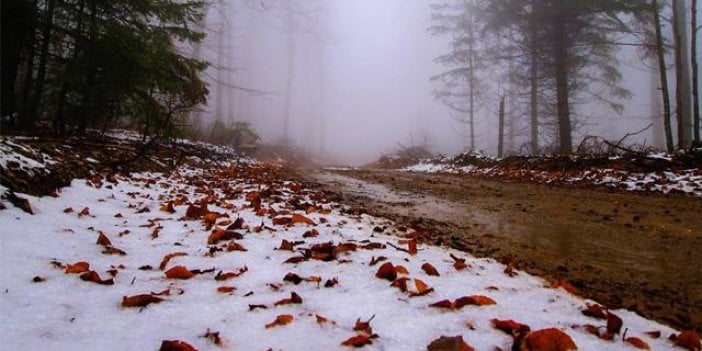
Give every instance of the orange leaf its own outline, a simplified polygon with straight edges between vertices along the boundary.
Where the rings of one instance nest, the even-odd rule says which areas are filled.
[[[223,271],[219,271],[215,277],[214,279],[217,281],[222,281],[237,277],[248,271],[248,267],[244,265],[244,267],[238,269],[237,272],[230,272],[224,273]]]
[[[629,337],[624,340],[624,341],[630,344],[639,349],[650,350],[650,346],[645,342],[639,338],[635,337]]]
[[[520,351],[558,351],[577,350],[577,347],[569,335],[558,329],[554,328],[548,328],[535,331],[528,334],[522,341]]]
[[[295,292],[291,292],[291,298],[285,299],[278,301],[274,304],[275,306],[291,304],[299,304],[303,303],[303,299],[296,293]]]
[[[282,326],[291,323],[294,319],[295,318],[291,315],[287,314],[282,314],[284,315],[278,315],[274,321],[264,326],[268,329],[276,326]]]
[[[165,276],[170,279],[189,279],[191,278],[195,275],[184,266],[180,265],[173,267],[165,272]]]
[[[423,296],[435,290],[419,279],[414,279],[415,286],[417,290],[415,294],[413,291],[410,295],[411,297],[418,296]]]
[[[408,290],[407,286],[407,282],[409,279],[410,278],[402,277],[401,278],[397,278],[391,285],[391,286],[399,288],[402,292],[407,292]]]
[[[429,305],[431,307],[441,308],[452,309],[454,308],[454,305],[450,300],[446,299],[445,299]]]
[[[432,341],[427,347],[427,351],[474,351],[475,349],[470,346],[463,340],[462,336],[458,335],[453,337],[442,336],[439,338]]]
[[[375,315],[374,315],[368,320],[364,322],[362,322],[358,317],[355,323],[353,331],[357,331],[362,332],[368,335],[372,335],[372,327],[370,326],[370,322],[374,319]]]
[[[89,263],[87,262],[81,261],[73,264],[67,264],[67,269],[66,267],[65,273],[81,273],[89,271]]]
[[[160,211],[166,212],[171,214],[176,212],[173,205],[173,201],[170,201],[164,204],[160,207]]]
[[[295,212],[292,216],[291,223],[294,224],[298,223],[302,223],[310,225],[315,225],[315,222],[309,218],[305,216],[299,214],[295,214]]]
[[[408,253],[411,255],[415,255],[417,252],[417,244],[416,239],[410,239],[408,243]]]
[[[464,259],[457,257],[452,254],[450,254],[450,256],[454,261],[454,268],[458,271],[465,269],[467,266]]]
[[[392,282],[393,281],[397,278],[397,273],[395,269],[395,268],[391,262],[387,262],[380,266],[380,267],[376,274],[376,277],[381,279],[385,279]]]
[[[159,267],[160,270],[164,270],[166,266],[171,259],[175,257],[183,256],[187,256],[188,254],[184,252],[177,252],[173,253],[165,255],[160,264]]]
[[[394,267],[396,273],[401,274],[409,274],[409,272],[407,268],[403,266],[399,265],[398,265]]]
[[[434,266],[433,266],[429,263],[424,263],[421,267],[428,275],[433,276],[440,276],[440,275]]]
[[[221,229],[223,228],[216,227],[208,237],[207,242],[210,245],[215,244],[220,241],[228,240],[233,239],[241,239],[244,237],[239,233],[234,231]]]
[[[111,242],[107,236],[101,231],[100,230],[98,238],[96,243],[97,245],[108,246],[112,245]]]
[[[506,333],[510,335],[515,336],[520,333],[526,332],[530,331],[530,327],[510,319],[511,320],[503,320],[493,319],[491,320],[493,327]]]
[[[681,332],[677,337],[675,341],[675,345],[686,349],[690,351],[697,351],[702,350],[702,344],[699,335],[694,331],[690,330],[686,330]]]
[[[494,305],[497,303],[492,299],[482,295],[472,295],[470,296],[466,296],[456,299],[454,303],[454,308],[459,309],[467,305],[474,305],[481,306],[490,305]]]
[[[178,340],[163,340],[161,345],[159,351],[197,351],[197,349],[185,342]]]
[[[360,335],[360,334],[346,340],[341,343],[341,345],[346,346],[361,347],[365,345],[372,344],[371,338],[365,335]]]
[[[230,293],[236,290],[237,289],[233,286],[221,286],[217,288],[217,291],[221,293]]]
[[[573,294],[577,293],[577,289],[572,285],[569,282],[561,280],[555,280],[551,283],[550,287],[554,289],[561,288]]]
[[[294,249],[294,244],[291,242],[287,240],[283,239],[279,248],[277,249],[280,250],[293,251]]]
[[[149,294],[139,294],[141,295],[127,296],[123,296],[122,307],[145,307],[152,303],[158,303],[164,300],[160,298]]]

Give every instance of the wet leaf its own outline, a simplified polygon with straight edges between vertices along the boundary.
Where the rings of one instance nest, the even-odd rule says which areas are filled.
[[[422,271],[423,269],[425,273],[431,276],[440,276],[440,275],[434,266],[433,266],[429,263],[424,263],[421,267]]]
[[[362,347],[362,346],[372,344],[372,341],[369,336],[359,334],[359,335],[354,336],[342,342],[341,345],[345,346]]]
[[[161,345],[159,351],[197,351],[197,349],[185,342],[178,340],[163,340]]]
[[[375,276],[378,278],[387,280],[392,282],[393,281],[397,278],[397,273],[395,269],[395,268],[391,262],[387,262],[380,266]]]
[[[179,265],[173,267],[165,272],[165,276],[170,279],[189,279],[195,276],[194,275],[194,274],[188,270],[185,266]]]
[[[188,254],[184,252],[174,252],[176,253],[171,253],[164,256],[159,266],[159,270],[164,270],[166,266],[171,259],[175,257],[183,256],[187,256]]]
[[[65,270],[65,273],[81,273],[89,271],[89,263],[84,261],[80,261],[73,264],[67,264],[67,266]]]
[[[577,350],[577,347],[570,336],[561,330],[554,328],[548,328],[535,331],[528,334],[521,342],[520,351],[560,351]]]
[[[475,349],[470,346],[463,340],[462,336],[458,335],[453,337],[442,336],[437,339],[433,340],[427,347],[427,351],[474,351]]]
[[[274,321],[265,325],[266,330],[267,329],[272,328],[278,326],[282,326],[291,323],[294,319],[295,318],[291,315],[287,314],[281,314],[283,315],[278,315]]]
[[[645,342],[639,338],[635,337],[629,337],[624,340],[624,341],[629,344],[639,349],[650,350],[650,346]]]
[[[145,307],[153,303],[158,303],[164,300],[163,299],[153,295],[149,294],[138,294],[140,295],[127,296],[123,296],[122,307]]]
[[[690,330],[686,330],[681,332],[677,337],[674,343],[675,345],[683,348],[690,351],[697,351],[702,350],[702,344],[699,335],[694,331]]]

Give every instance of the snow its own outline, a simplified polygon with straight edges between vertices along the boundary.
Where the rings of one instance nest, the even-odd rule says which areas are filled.
[[[588,302],[561,289],[551,289],[548,282],[520,271],[514,278],[504,273],[505,266],[491,259],[478,259],[454,250],[420,244],[415,256],[387,245],[383,249],[343,252],[334,261],[308,260],[296,264],[282,263],[298,253],[278,249],[283,239],[302,242],[297,249],[328,242],[361,244],[371,242],[406,247],[395,224],[379,217],[345,215],[340,210],[342,206],[321,200],[313,190],[301,189],[295,182],[270,180],[274,167],[251,163],[218,177],[213,170],[182,168],[169,175],[145,173],[118,177],[118,184],[75,180],[56,197],[27,197],[36,215],[27,214],[7,203],[0,213],[4,236],[0,251],[0,324],[0,338],[7,350],[157,349],[162,340],[182,340],[201,350],[222,349],[203,336],[207,330],[220,333],[225,349],[258,350],[268,349],[311,350],[344,349],[339,343],[357,334],[353,329],[356,319],[369,320],[377,336],[367,350],[424,350],[431,341],[443,335],[460,335],[477,350],[510,349],[513,338],[491,326],[490,319],[513,319],[536,329],[556,326],[570,335],[581,350],[626,350],[620,338],[605,342],[581,328],[588,323],[602,328],[606,322],[582,315],[581,311]],[[208,210],[228,214],[231,220],[241,217],[249,225],[238,242],[249,251],[218,251],[211,256],[207,238],[211,232],[198,220],[183,220],[188,204],[175,205],[176,214],[160,211],[161,205],[176,198],[179,193],[194,201],[213,195],[217,205],[211,203]],[[623,319],[628,336],[640,337],[656,350],[675,349],[667,336],[677,331],[624,310],[611,311]],[[258,216],[245,197],[268,189],[275,195],[263,200],[263,207],[291,211],[290,202],[315,203],[317,212],[294,211],[313,220],[315,224],[274,225],[268,216]],[[412,297],[374,275],[381,264],[388,262],[408,268],[410,279],[420,279],[436,290],[424,296]],[[51,264],[53,260],[65,265],[86,260],[103,280],[112,277],[107,271],[115,268],[114,285],[101,285],[82,280]],[[165,254],[183,251],[189,255],[172,258],[166,269],[182,264],[190,269],[215,270],[186,280],[167,279],[158,267]],[[476,294],[488,296],[498,303],[490,306],[467,306],[455,312],[429,307],[433,302]],[[121,307],[122,297],[166,290],[171,289],[163,302],[140,308]],[[103,247],[95,243],[101,230],[115,247],[128,253],[124,256],[103,254]],[[302,277],[321,276],[321,283],[302,281],[297,285],[282,280],[291,271]],[[245,266],[249,270],[240,276],[223,282],[213,279],[219,271],[234,272]],[[276,301],[289,297],[293,291],[303,297],[303,304],[273,306]],[[264,327],[282,314],[291,314],[295,320],[286,326]],[[450,254],[465,258],[468,268],[459,271],[454,268]],[[427,262],[438,269],[440,276],[428,276],[420,267]],[[314,227],[319,231],[319,237],[303,238],[303,234]],[[663,332],[661,339],[652,339],[643,333],[656,330]],[[384,255],[388,260],[370,267],[370,260]],[[338,285],[325,289],[324,281],[337,277]],[[236,286],[232,293],[217,292],[220,286]],[[249,311],[249,305],[262,304],[268,308]],[[316,314],[329,319],[328,323],[316,323]],[[151,236],[155,225],[162,227],[156,239]],[[377,227],[388,227],[382,235],[373,230]],[[89,207],[89,215],[78,215],[84,207]],[[42,282],[32,282],[34,276],[47,279]],[[408,280],[409,291],[415,290],[413,282]],[[263,223],[261,233],[253,229]],[[149,264],[153,270],[139,270]]]

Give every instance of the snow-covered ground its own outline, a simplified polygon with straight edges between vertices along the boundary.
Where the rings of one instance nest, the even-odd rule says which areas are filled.
[[[402,171],[427,173],[441,173],[475,175],[487,177],[521,179],[532,182],[547,183],[601,185],[624,190],[637,192],[646,191],[660,192],[665,194],[672,193],[688,194],[702,198],[702,170],[697,168],[685,170],[653,172],[649,173],[639,173],[610,169],[595,169],[577,172],[549,172],[523,169],[517,170],[494,167],[459,166],[448,163],[436,163],[429,161],[422,161],[414,165],[402,169]],[[662,154],[653,154],[651,158],[663,158]]]
[[[493,320],[514,320],[529,326],[532,331],[553,327],[567,334],[580,350],[618,350],[635,349],[622,336],[637,338],[656,350],[679,349],[667,337],[679,332],[625,310],[603,312],[600,320],[581,313],[591,302],[572,295],[557,284],[508,268],[492,259],[477,259],[455,250],[419,244],[415,253],[412,248],[419,233],[405,232],[385,219],[345,215],[340,205],[327,202],[323,194],[275,176],[282,172],[274,166],[252,164],[216,170],[182,168],[170,175],[144,174],[75,180],[56,197],[27,197],[35,215],[24,212],[5,201],[0,216],[3,238],[0,248],[0,317],[3,350],[157,350],[164,340],[180,340],[200,350],[324,350],[348,348],[342,342],[365,344],[368,350],[423,350],[439,336],[459,336],[477,350],[510,350],[514,338],[495,327]],[[532,346],[538,337],[551,341],[558,333],[551,330],[526,335]],[[595,335],[617,330],[617,316],[624,320],[620,333],[608,341]]]

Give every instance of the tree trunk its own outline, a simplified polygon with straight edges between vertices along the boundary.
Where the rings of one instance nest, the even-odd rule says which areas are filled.
[[[51,32],[53,25],[53,15],[55,7],[55,0],[47,0],[44,15],[42,27],[42,44],[40,52],[37,74],[37,78],[35,82],[33,97],[29,107],[29,111],[22,121],[22,126],[27,130],[32,129],[38,118],[38,108],[40,104],[43,93],[46,74],[46,69],[51,38]]]
[[[474,55],[475,55],[474,48],[473,16],[471,12],[470,17],[470,22],[468,26],[468,52],[469,86],[470,91],[469,100],[469,118],[470,140],[470,149],[471,151],[475,150],[475,132],[474,115],[475,93],[475,75],[474,62],[475,64]]]
[[[674,145],[671,122],[671,115],[670,96],[668,86],[666,66],[662,35],[661,28],[659,8],[657,0],[652,0],[656,40],[656,50],[660,83],[661,96],[663,103],[663,113],[666,142],[666,147],[669,152],[673,152]]]
[[[504,154],[504,137],[505,103],[505,96],[503,93],[500,97],[498,119],[499,117],[498,126],[498,153],[497,157],[502,158]]]
[[[691,98],[690,69],[688,59],[689,43],[687,39],[687,29],[685,3],[684,0],[673,0],[673,24],[674,36],[675,58],[676,84],[676,113],[678,125],[678,146],[682,148],[689,147],[691,142],[691,131],[692,127],[691,118]]]
[[[294,75],[294,65],[295,47],[293,31],[294,28],[292,8],[290,1],[286,1],[288,34],[287,41],[287,55],[288,53],[287,62],[287,68],[286,85],[283,108],[283,119],[282,142],[286,143],[289,142],[290,134],[289,127],[290,129],[291,99]]]
[[[563,154],[568,154],[572,153],[572,139],[571,132],[572,132],[569,107],[569,63],[567,47],[567,31],[562,14],[560,13],[555,16],[554,23],[554,64],[556,84],[557,102],[557,111],[559,134],[559,151]]]
[[[536,33],[536,23],[532,23],[531,27],[531,38],[532,38],[530,50],[530,120],[531,154],[537,154],[539,150],[538,129],[538,105],[537,94],[538,85],[537,87],[538,79],[538,64],[537,49],[535,41]]]
[[[1,80],[0,85],[1,94],[0,107],[0,117],[11,116],[15,114],[16,110],[16,94],[15,90],[17,74],[22,50],[26,47],[28,35],[33,29],[34,5],[28,0],[4,1],[1,12],[2,18],[0,22],[4,34],[1,44],[1,60],[2,64],[0,75]]]
[[[693,110],[693,124],[694,138],[695,142],[700,142],[700,107],[698,66],[697,55],[697,8],[696,10],[697,0],[691,0],[691,38],[690,42],[692,77],[692,88]]]

